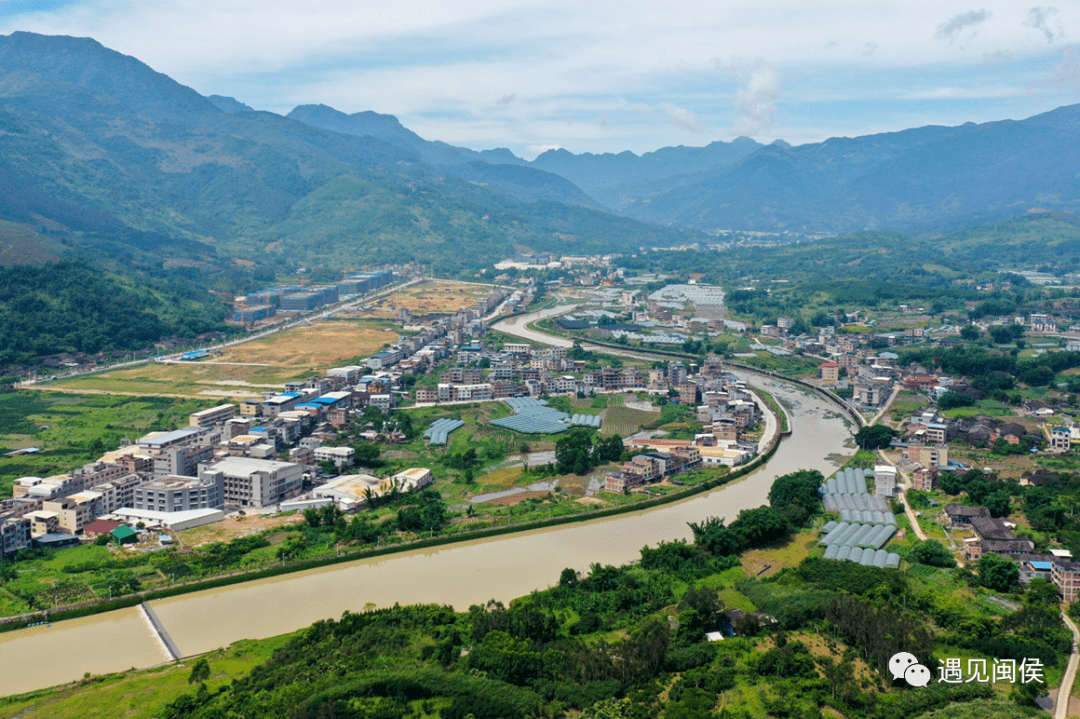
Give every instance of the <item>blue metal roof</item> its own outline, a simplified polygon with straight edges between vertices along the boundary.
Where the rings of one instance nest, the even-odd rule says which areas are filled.
[[[1052,571],[1052,562],[1040,561],[1031,561],[1030,564],[1033,568],[1044,571]]]

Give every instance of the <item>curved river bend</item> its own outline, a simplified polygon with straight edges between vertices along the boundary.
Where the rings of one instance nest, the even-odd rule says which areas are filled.
[[[755,379],[755,383],[794,404],[792,415],[793,434],[784,440],[767,466],[732,484],[678,503],[604,519],[365,560],[156,601],[151,605],[183,656],[205,652],[245,638],[263,638],[297,630],[321,619],[337,618],[345,611],[363,611],[366,605],[429,603],[451,604],[457,611],[493,598],[503,602],[555,584],[563,567],[585,570],[593,563],[620,565],[638,558],[640,547],[692,536],[687,525],[713,515],[731,520],[742,510],[766,504],[768,491],[775,477],[801,469],[817,469],[828,475],[837,467],[830,455],[849,455],[850,432],[834,407],[821,398],[769,380]],[[171,659],[139,608],[133,608],[0,635],[0,694],[8,696],[82,678],[84,672],[99,674],[166,662]]]

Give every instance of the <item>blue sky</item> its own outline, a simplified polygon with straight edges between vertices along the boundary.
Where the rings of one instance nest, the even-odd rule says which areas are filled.
[[[322,103],[349,113],[368,110],[392,114],[423,137],[480,149],[505,146],[528,159],[547,148],[562,147],[574,152],[645,152],[672,145],[698,145],[748,134],[763,143],[779,138],[795,144],[922,126],[1023,118],[1080,100],[1080,3],[1044,5],[946,0],[750,0],[647,2],[601,0],[464,0],[450,6],[430,0],[401,0],[392,4],[312,0],[302,3],[273,0],[89,0],[0,0],[0,34],[18,30],[93,37],[108,47],[133,56],[202,93],[230,95],[258,109],[286,113],[298,104]]]

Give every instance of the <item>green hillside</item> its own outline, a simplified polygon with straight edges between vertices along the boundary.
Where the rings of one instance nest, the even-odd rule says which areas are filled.
[[[138,62],[88,40],[17,33],[0,39],[0,217],[28,232],[68,243],[71,249],[140,263],[176,259],[213,271],[238,257],[276,268],[310,267],[351,268],[371,262],[420,260],[447,267],[447,271],[475,270],[510,252],[513,244],[611,252],[639,246],[694,242],[704,237],[697,232],[657,227],[554,201],[576,197],[586,204],[590,201],[563,178],[531,168],[469,164],[454,170],[464,178],[427,164],[411,152],[374,137],[343,134],[265,112],[224,112],[209,100]],[[575,236],[576,242],[568,247],[555,233]]]

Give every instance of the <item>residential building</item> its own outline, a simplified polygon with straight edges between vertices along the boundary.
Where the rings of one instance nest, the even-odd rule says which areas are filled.
[[[1053,562],[1051,573],[1051,580],[1057,587],[1065,602],[1075,602],[1080,596],[1080,562],[1076,562],[1066,559],[1058,559]]]
[[[948,455],[948,446],[943,444],[939,445],[930,445],[922,444],[916,441],[911,441],[906,447],[902,447],[902,457],[906,461],[919,464],[925,467],[938,467],[947,466],[949,462]]]
[[[36,537],[48,534],[59,533],[60,529],[60,517],[58,512],[43,509],[28,513],[24,516],[31,522],[31,536]]]
[[[32,534],[32,520],[28,517],[10,517],[0,520],[0,558],[8,557],[13,555],[22,549],[30,547]]]
[[[43,507],[44,512],[52,512],[57,515],[59,530],[65,533],[76,535],[97,516],[101,514],[101,494],[93,491],[86,491],[76,494],[44,502]]]
[[[234,417],[236,413],[236,405],[232,404],[224,404],[214,407],[196,412],[189,415],[189,427],[212,426],[223,423]]]
[[[835,362],[826,362],[819,365],[819,379],[824,382],[829,383],[834,383],[839,381],[839,373],[840,365]]]
[[[350,447],[325,447],[321,446],[314,450],[314,458],[317,463],[326,462],[332,462],[336,467],[340,468],[347,465],[352,465],[354,461],[355,450]]]
[[[115,479],[93,485],[91,489],[101,494],[100,509],[101,514],[110,514],[117,508],[133,505],[135,488],[142,484],[147,480],[134,473],[129,473]]]
[[[989,510],[985,507],[971,507],[959,504],[951,504],[945,507],[945,514],[949,519],[951,528],[970,528],[972,521],[977,518],[990,518]]]
[[[937,486],[939,472],[937,467],[920,467],[912,473],[913,483],[913,488],[920,491],[929,492],[934,490]]]
[[[1051,448],[1056,451],[1062,452],[1067,451],[1071,448],[1071,430],[1067,427],[1053,427],[1051,430]]]

